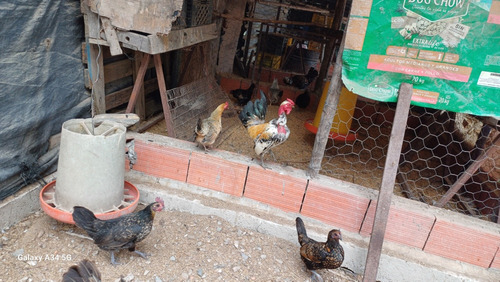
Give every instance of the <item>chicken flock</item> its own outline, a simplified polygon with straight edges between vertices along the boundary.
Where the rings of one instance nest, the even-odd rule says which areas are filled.
[[[157,197],[154,202],[149,204],[142,210],[113,219],[107,220],[98,219],[91,210],[80,206],[73,207],[72,217],[76,226],[84,230],[98,248],[110,252],[110,261],[112,265],[121,264],[115,260],[115,253],[123,249],[136,253],[146,260],[150,255],[136,250],[136,245],[147,237],[152,230],[156,213],[165,210],[163,199]],[[282,100],[278,110],[278,116],[266,122],[266,116],[268,105],[268,99],[264,92],[260,90],[260,98],[251,100],[255,86],[253,83],[248,89],[240,89],[231,92],[241,107],[238,117],[253,141],[255,154],[259,157],[261,166],[265,168],[264,157],[268,152],[274,157],[272,149],[286,141],[291,132],[287,126],[287,117],[295,106],[295,102],[290,99]],[[298,252],[307,269],[312,272],[311,281],[323,281],[321,276],[315,271],[321,269],[333,269],[338,268],[342,265],[344,258],[344,251],[338,240],[343,240],[340,230],[335,229],[330,231],[326,242],[318,242],[308,237],[302,218],[296,217],[296,229],[300,248]],[[224,111],[229,108],[229,102],[221,103],[207,118],[198,120],[194,130],[194,141],[198,147],[202,146],[206,153],[212,147],[221,131],[222,127],[221,118]],[[86,258],[75,265],[71,266],[63,276],[63,282],[76,281],[101,281],[101,275],[95,264]],[[277,87],[273,87],[275,92],[270,98],[275,102],[282,94]]]
[[[157,197],[154,202],[137,212],[124,215],[114,219],[107,220],[103,220],[96,218],[93,212],[83,207],[77,206],[73,207],[72,217],[77,227],[81,228],[94,240],[94,244],[101,249],[111,252],[111,264],[114,265],[120,264],[114,259],[114,253],[123,249],[127,249],[138,254],[146,260],[150,256],[136,250],[136,244],[144,240],[151,232],[156,212],[160,212],[165,208],[163,200]],[[318,242],[308,237],[304,223],[300,217],[296,217],[296,230],[300,247],[298,252],[307,269],[312,272],[311,281],[323,281],[321,276],[315,271],[322,269],[332,269],[339,268],[342,264],[344,260],[344,251],[339,242],[342,238],[341,231],[336,229],[331,230],[328,234],[327,242]],[[101,281],[101,274],[94,263],[88,259],[84,259],[76,265],[71,266],[63,276],[62,282],[79,281]]]

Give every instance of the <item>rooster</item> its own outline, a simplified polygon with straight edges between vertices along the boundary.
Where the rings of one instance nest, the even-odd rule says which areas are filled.
[[[287,99],[281,103],[278,112],[278,118],[273,119],[267,123],[265,123],[265,117],[267,110],[267,102],[265,94],[260,90],[261,97],[259,100],[249,101],[243,108],[239,115],[239,118],[247,130],[254,143],[254,148],[255,152],[261,161],[261,166],[265,168],[263,160],[264,156],[268,151],[272,153],[271,149],[276,146],[281,144],[286,141],[290,134],[290,131],[286,124],[287,122],[287,116],[291,111],[294,106],[294,101]]]
[[[84,258],[78,265],[74,265],[69,268],[67,272],[63,274],[63,282],[101,282],[101,275],[94,263]]]
[[[135,250],[136,243],[142,241],[151,231],[153,224],[155,213],[163,210],[164,204],[163,200],[157,197],[155,202],[151,203],[142,210],[138,212],[125,215],[114,219],[106,220],[101,220],[96,218],[93,212],[84,207],[77,206],[73,207],[73,212],[72,216],[74,221],[77,226],[85,230],[99,248],[111,252],[111,263],[114,265],[119,264],[115,261],[114,252],[123,249],[127,249],[132,252],[136,253],[145,259],[148,255]]]
[[[311,67],[306,75],[295,75],[290,78],[291,77],[285,77],[283,80],[285,84],[291,85],[296,87],[302,90],[306,89],[314,80],[318,75],[318,71]]]
[[[327,238],[327,241],[323,243],[315,241],[307,236],[306,230],[303,222],[301,218],[297,216],[296,221],[296,227],[298,235],[298,240],[301,247],[300,252],[301,258],[307,267],[312,273],[311,279],[314,281],[323,281],[320,275],[314,270],[321,269],[334,269],[340,267],[344,259],[344,251],[338,240],[343,240],[340,230],[335,229],[330,231]]]
[[[230,92],[233,96],[233,97],[237,99],[237,104],[241,106],[246,105],[251,99],[255,88],[255,84],[253,82],[249,87],[248,89],[240,89],[242,88],[231,90]]]
[[[222,127],[221,120],[221,116],[224,110],[228,108],[228,102],[219,105],[211,114],[208,118],[202,119],[198,119],[197,125],[195,129],[195,141],[197,144],[197,146],[202,145],[207,153],[207,147],[211,147],[216,140],[220,132]]]

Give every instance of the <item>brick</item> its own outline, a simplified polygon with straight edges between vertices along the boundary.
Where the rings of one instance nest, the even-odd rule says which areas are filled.
[[[369,199],[346,193],[318,184],[311,180],[308,186],[301,213],[306,216],[317,219],[341,229],[345,229],[352,232],[359,232],[370,201]]]
[[[257,166],[250,166],[244,192],[244,196],[279,208],[285,211],[294,212],[299,212],[307,183],[307,180],[293,177],[289,175],[281,174],[271,170],[266,170]]]
[[[152,176],[172,179],[185,182],[186,180],[189,160],[190,152],[188,151],[171,147],[163,146],[150,142],[145,142],[140,140],[136,140],[135,149],[138,158],[136,163],[133,168],[134,170],[139,171]]]
[[[461,261],[486,268],[488,268],[493,260],[498,249],[500,240],[500,235],[483,232],[477,229],[468,228],[457,224],[438,219],[433,228],[424,250],[426,252]],[[498,268],[498,259],[494,264]]]
[[[240,164],[229,161],[203,153],[193,152],[191,158],[187,180],[188,183],[203,187],[237,196],[242,196],[248,167],[247,165]]]
[[[491,268],[494,268],[500,270],[500,247],[499,245],[499,249],[498,249],[491,265]]]
[[[385,239],[402,244],[422,249],[423,248],[431,230],[435,219],[434,217],[417,213],[391,206],[387,223],[385,235]],[[376,205],[376,201],[373,201],[370,205],[360,232],[363,235],[369,236],[371,234],[374,220]]]

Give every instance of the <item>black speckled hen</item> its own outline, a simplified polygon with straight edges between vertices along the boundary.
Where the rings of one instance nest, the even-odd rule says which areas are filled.
[[[342,240],[341,230],[334,229],[329,232],[326,242],[318,242],[308,237],[306,231],[304,224],[301,218],[297,216],[296,221],[296,227],[298,235],[298,240],[301,247],[300,252],[301,258],[307,267],[312,273],[311,279],[314,281],[323,281],[320,275],[314,270],[323,269],[334,269],[339,267],[342,265],[344,258],[344,251],[338,240]]]
[[[164,201],[156,197],[156,201],[148,205],[142,210],[138,212],[127,214],[117,218],[108,220],[101,220],[95,217],[93,212],[84,207],[78,206],[73,207],[73,212],[72,216],[77,226],[85,230],[99,248],[111,252],[111,264],[119,264],[115,261],[114,252],[123,249],[127,249],[140,255],[141,257],[146,258],[147,254],[135,250],[136,244],[144,239],[148,236],[152,229],[155,213],[163,210],[164,206]]]
[[[94,263],[84,258],[78,265],[74,265],[70,267],[66,273],[64,273],[62,280],[64,282],[101,282],[101,275]]]

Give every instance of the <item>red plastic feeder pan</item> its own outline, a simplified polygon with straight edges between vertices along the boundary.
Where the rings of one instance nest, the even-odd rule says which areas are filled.
[[[40,203],[42,210],[51,217],[59,221],[70,224],[75,224],[72,217],[72,214],[66,211],[57,208],[54,203],[55,191],[55,187],[56,181],[54,180],[46,185],[42,188],[39,195]],[[138,189],[132,184],[130,182],[124,181],[124,202],[126,203],[121,205],[118,210],[104,213],[95,214],[96,217],[104,220],[116,218],[134,211],[138,204],[140,194]]]

